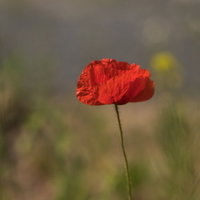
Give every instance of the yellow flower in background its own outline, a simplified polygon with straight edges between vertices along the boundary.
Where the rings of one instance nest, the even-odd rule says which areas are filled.
[[[159,73],[160,72],[164,72],[171,71],[175,69],[177,69],[178,65],[178,61],[177,60],[171,53],[167,52],[162,52],[158,53],[154,56],[153,57],[151,61],[151,66],[155,71]]]
[[[179,89],[182,83],[182,71],[179,63],[175,56],[172,53],[168,52],[159,52],[153,56],[150,62],[151,67],[154,71],[154,73],[158,83],[159,83],[161,90],[174,90]]]

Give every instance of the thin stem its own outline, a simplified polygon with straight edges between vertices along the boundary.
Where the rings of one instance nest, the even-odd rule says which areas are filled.
[[[121,146],[124,158],[125,166],[126,170],[127,186],[128,186],[129,200],[132,200],[131,187],[131,180],[130,175],[128,162],[125,150],[123,137],[123,133],[121,123],[119,112],[118,107],[116,104],[114,104],[116,113],[117,114],[117,118],[120,131],[120,134]]]

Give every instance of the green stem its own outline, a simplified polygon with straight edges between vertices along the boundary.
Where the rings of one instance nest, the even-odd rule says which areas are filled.
[[[124,145],[123,134],[121,123],[119,112],[117,104],[114,104],[116,113],[117,114],[117,118],[120,131],[120,134],[121,146],[124,158],[125,166],[126,170],[127,186],[128,186],[129,200],[132,200],[131,187],[131,180],[129,171],[129,167],[127,158]]]

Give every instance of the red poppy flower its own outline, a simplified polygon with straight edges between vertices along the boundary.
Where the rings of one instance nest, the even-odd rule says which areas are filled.
[[[125,104],[129,102],[139,102],[144,101],[149,99],[153,96],[154,92],[154,82],[150,78],[150,72],[145,69],[140,69],[140,65],[132,64],[131,65],[126,62],[122,62],[111,59],[106,58],[99,61],[93,61],[87,65],[81,74],[78,81],[77,88],[76,96],[82,103],[90,105],[96,105],[115,104],[120,105]]]

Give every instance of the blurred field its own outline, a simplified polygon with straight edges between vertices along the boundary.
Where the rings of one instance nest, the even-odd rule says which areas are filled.
[[[76,82],[79,74],[88,62],[106,57],[139,64],[151,71],[156,87],[156,93],[150,101],[120,106],[120,111],[124,133],[125,146],[130,166],[133,194],[133,200],[200,200],[199,180],[200,176],[200,143],[199,132],[200,128],[199,99],[199,66],[200,62],[199,23],[198,1],[177,0],[165,1],[158,0],[117,2],[112,1],[82,2],[69,0],[56,2],[51,0],[41,1],[4,1],[0,1],[0,179],[0,200],[125,200],[127,196],[124,163],[121,150],[116,116],[112,105],[98,106],[89,106],[81,104],[75,97]]]
[[[24,81],[23,73],[14,73],[14,69],[18,71],[23,70],[17,65],[18,61],[10,59],[9,62],[4,62],[1,72],[0,131],[0,200],[35,200],[62,200],[66,199],[81,200],[109,200],[127,199],[125,173],[119,138],[119,132],[113,106],[86,106],[77,101],[75,97],[48,94],[48,88],[41,89],[43,85],[27,88]],[[125,136],[125,143],[129,161],[133,192],[133,199],[138,200],[172,199],[191,200],[196,200],[200,198],[199,193],[199,131],[199,105],[198,101],[179,96],[172,93],[178,93],[179,89],[169,86],[164,82],[160,81],[157,87],[157,92],[151,101],[120,106],[120,110]],[[172,77],[177,71],[163,73]],[[154,80],[156,81],[156,73],[161,73],[155,71]]]

